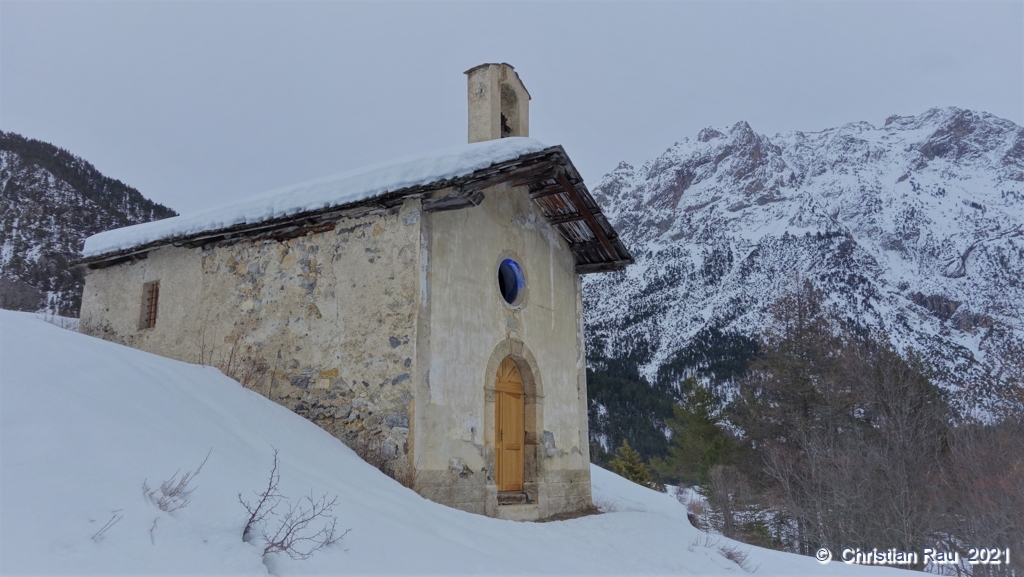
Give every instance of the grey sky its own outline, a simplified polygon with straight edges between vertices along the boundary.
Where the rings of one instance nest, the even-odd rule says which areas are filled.
[[[130,2],[0,2],[0,128],[63,146],[158,201],[184,212],[374,162],[466,141],[465,70],[482,62],[510,62],[531,92],[531,135],[549,144],[562,144],[591,184],[622,160],[638,164],[706,126],[722,126],[746,119],[757,132],[812,131],[863,119],[878,126],[889,114],[917,114],[933,106],[952,105],[986,111],[1024,125],[1024,2],[803,2],[534,3]]]

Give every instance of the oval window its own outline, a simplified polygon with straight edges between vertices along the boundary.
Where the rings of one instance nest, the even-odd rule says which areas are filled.
[[[506,258],[500,264],[498,270],[498,284],[500,293],[506,302],[511,305],[518,305],[524,292],[525,284],[525,279],[520,265],[512,259]]]

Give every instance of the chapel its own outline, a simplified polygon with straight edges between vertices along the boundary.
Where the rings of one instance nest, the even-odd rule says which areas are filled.
[[[591,505],[584,335],[581,275],[621,270],[634,261],[561,146],[547,146],[529,137],[529,94],[512,65],[483,64],[468,70],[468,144],[348,171],[190,214],[101,233],[87,239],[81,264],[87,271],[79,327],[83,333],[187,362],[227,366],[244,385],[307,418],[428,499],[471,512],[508,519],[532,520],[576,512]]]

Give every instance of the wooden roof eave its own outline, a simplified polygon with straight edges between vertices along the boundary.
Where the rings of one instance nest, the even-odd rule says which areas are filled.
[[[394,212],[407,198],[420,198],[424,212],[455,210],[480,205],[484,189],[500,184],[529,187],[532,200],[538,204],[548,221],[566,241],[576,260],[576,272],[580,274],[620,270],[635,261],[600,210],[562,147],[554,146],[492,166],[462,177],[400,189],[373,198],[254,223],[247,223],[185,236],[163,239],[123,250],[81,259],[72,266],[96,269],[146,257],[148,252],[164,246],[198,247],[227,241],[289,238],[332,228],[337,220]],[[557,214],[547,210],[555,197],[565,209]],[[436,197],[432,194],[447,188],[452,189],[448,195]],[[582,243],[577,241],[579,236],[585,236]]]
[[[621,270],[633,263],[634,259],[619,238],[617,233],[602,213],[562,146],[556,146],[558,153],[557,166],[549,173],[531,183],[530,190],[531,198],[540,205],[550,224],[555,227],[566,240],[576,259],[576,273],[583,274]],[[581,242],[569,231],[573,229],[587,231],[589,237]],[[558,213],[548,211],[552,199],[557,199],[562,208]]]

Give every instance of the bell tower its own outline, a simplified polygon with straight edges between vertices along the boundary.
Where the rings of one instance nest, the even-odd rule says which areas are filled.
[[[502,138],[510,136],[525,137],[529,136],[529,105],[530,95],[512,66],[506,63],[490,63],[479,65],[466,71],[468,82],[468,139],[470,143]]]

